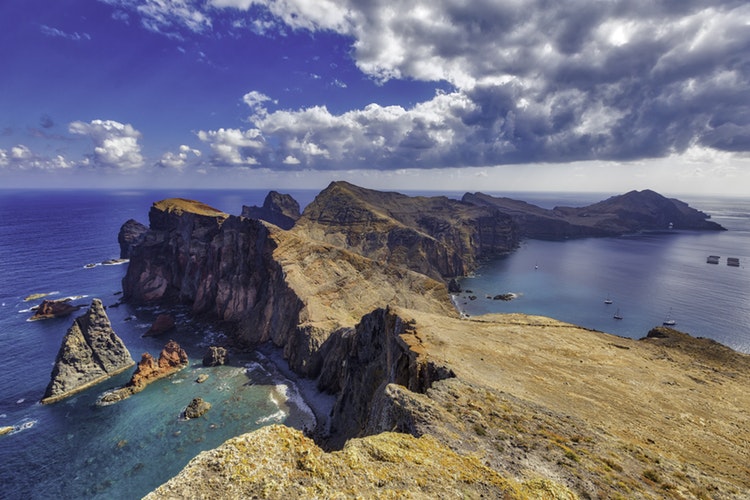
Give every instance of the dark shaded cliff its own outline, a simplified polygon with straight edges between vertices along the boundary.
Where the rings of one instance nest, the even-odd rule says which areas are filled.
[[[667,198],[651,190],[629,192],[585,207],[556,207],[550,210],[513,199],[493,197],[482,193],[465,194],[461,200],[475,205],[493,207],[510,216],[518,226],[522,236],[533,239],[556,240],[585,237],[617,236],[641,231],[677,229],[702,230],[725,230],[722,226],[708,219],[706,214],[693,208],[679,200]]]
[[[265,221],[278,226],[283,229],[290,229],[300,217],[300,208],[299,204],[291,195],[285,194],[281,194],[275,191],[270,191],[266,197],[261,207],[253,206],[243,206],[241,216]]]

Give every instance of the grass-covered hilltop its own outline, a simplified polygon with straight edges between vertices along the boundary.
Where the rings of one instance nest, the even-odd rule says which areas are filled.
[[[151,207],[149,228],[129,220],[121,233],[122,249],[131,262],[123,282],[124,298],[132,303],[190,304],[194,313],[230,324],[236,345],[249,348],[269,342],[281,348],[292,371],[315,380],[319,390],[337,395],[329,416],[312,434],[277,425],[237,437],[193,459],[180,474],[150,494],[148,498],[624,498],[745,498],[750,488],[750,394],[750,357],[715,343],[659,326],[641,340],[626,339],[541,317],[513,314],[462,318],[450,302],[448,282],[474,270],[482,260],[514,251],[522,237],[582,237],[675,227],[721,230],[700,212],[650,191],[628,193],[585,208],[550,210],[478,194],[465,196],[462,201],[378,192],[339,182],[330,184],[302,213],[290,197],[272,192],[263,207],[245,207],[244,216],[231,216],[187,200],[164,200]]]

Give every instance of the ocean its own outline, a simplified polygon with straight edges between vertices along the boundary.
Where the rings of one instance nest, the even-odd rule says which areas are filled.
[[[47,191],[0,192],[0,351],[3,361],[0,371],[0,426],[14,426],[14,432],[0,437],[0,498],[77,498],[138,499],[179,472],[199,452],[216,447],[229,438],[276,422],[303,428],[313,426],[311,410],[300,398],[300,388],[279,371],[267,356],[259,354],[232,357],[228,366],[204,368],[201,360],[209,344],[221,342],[223,333],[213,325],[192,321],[186,311],[177,310],[177,329],[165,338],[141,337],[160,312],[160,308],[116,306],[127,264],[86,266],[119,257],[118,230],[131,217],[148,225],[148,210],[153,202],[170,196],[194,197],[231,213],[240,214],[242,204],[261,205],[267,191],[142,192]],[[145,351],[156,357],[170,336],[179,342],[191,358],[189,366],[175,375],[153,383],[147,389],[120,403],[100,408],[94,402],[104,391],[127,383],[133,369],[52,406],[40,404],[63,336],[81,311],[65,318],[28,322],[31,308],[42,300],[24,301],[28,295],[47,292],[49,298],[80,297],[72,303],[86,305],[95,297],[102,299],[115,332],[120,336],[137,362]],[[196,395],[213,404],[202,418],[185,421],[178,416]],[[201,372],[210,375],[207,381],[199,385],[194,381]],[[315,194],[292,193],[301,201]]]
[[[509,256],[484,263],[473,276],[460,280],[464,293],[453,296],[457,307],[470,316],[483,314],[516,312],[547,316],[589,328],[629,338],[644,338],[650,329],[669,319],[675,321],[674,328],[698,337],[711,338],[739,351],[750,352],[750,200],[733,198],[679,197],[693,208],[701,210],[728,230],[720,232],[669,230],[643,233],[613,238],[589,238],[556,242],[533,240],[523,242],[520,249]],[[566,195],[557,199],[555,195],[517,194],[509,195],[549,209],[556,205],[583,206],[604,199],[607,195]],[[513,293],[517,297],[511,301],[494,300],[495,295]],[[740,267],[727,266],[727,257],[739,257]],[[720,255],[719,265],[706,263],[708,255]]]
[[[191,361],[186,369],[113,406],[95,406],[98,395],[129,380],[130,371],[53,405],[40,405],[60,343],[75,316],[29,323],[30,308],[41,300],[24,301],[30,294],[47,293],[50,298],[79,297],[73,303],[85,305],[94,297],[102,299],[114,328],[137,361],[144,351],[157,356],[167,339],[141,337],[161,310],[155,307],[115,306],[127,264],[87,266],[120,256],[116,237],[121,225],[131,217],[146,224],[151,203],[173,195],[197,199],[229,213],[239,214],[242,205],[261,205],[267,190],[239,191],[0,191],[0,351],[4,360],[0,376],[0,426],[14,426],[14,432],[0,437],[0,498],[139,498],[180,471],[198,452],[215,447],[232,437],[278,421],[301,428],[312,426],[314,416],[301,397],[300,387],[263,354],[234,355],[229,366],[204,368],[200,362],[208,344],[221,342],[223,334],[215,325],[193,321],[186,311],[176,310],[178,329],[170,335],[186,349]],[[682,198],[730,230],[718,233],[675,231],[611,238],[574,240],[562,242],[527,241],[510,256],[485,263],[473,277],[462,280],[463,287],[473,291],[453,297],[458,307],[471,316],[491,312],[520,312],[544,315],[619,335],[639,338],[671,314],[679,329],[697,336],[710,337],[743,352],[750,352],[750,288],[747,265],[750,261],[750,200],[696,197]],[[578,206],[605,199],[608,195],[501,193],[549,208],[557,204]],[[204,418],[180,421],[180,411],[197,395],[213,404]],[[313,199],[315,191],[289,191],[303,206]],[[491,299],[495,294],[514,292],[518,297],[508,302]],[[726,257],[740,257],[740,268],[726,266]],[[706,264],[707,255],[722,255],[720,265]],[[200,385],[193,381],[203,372],[210,376]],[[623,319],[612,319],[618,308]]]

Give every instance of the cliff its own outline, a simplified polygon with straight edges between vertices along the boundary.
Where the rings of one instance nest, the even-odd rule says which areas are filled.
[[[128,350],[112,328],[100,299],[93,299],[88,311],[76,319],[65,335],[55,361],[50,382],[41,401],[43,404],[54,403],[101,382],[131,367],[135,364]]]
[[[370,191],[345,183],[333,183],[315,199],[289,231],[256,219],[230,216],[184,200],[165,200],[152,206],[150,227],[142,242],[134,247],[123,288],[127,300],[138,303],[188,303],[196,314],[212,316],[231,324],[237,342],[253,345],[269,341],[281,347],[293,371],[316,379],[319,388],[336,394],[328,436],[319,428],[315,443],[284,427],[267,428],[236,439],[196,459],[179,476],[153,493],[153,498],[174,497],[191,490],[210,497],[253,496],[280,498],[292,496],[390,496],[407,493],[418,499],[450,495],[535,498],[699,498],[704,497],[741,498],[750,485],[744,459],[750,430],[741,424],[750,406],[748,356],[727,356],[696,339],[668,336],[636,341],[594,332],[546,318],[512,315],[460,319],[452,305],[443,278],[472,269],[482,257],[513,250],[519,236],[518,223],[499,209],[438,198],[422,198]],[[429,475],[438,466],[443,474]]]
[[[244,206],[242,208],[241,216],[243,217],[261,220],[271,223],[283,229],[290,229],[300,217],[300,208],[299,204],[291,195],[285,194],[281,194],[275,191],[270,191],[266,197],[261,207],[253,206],[252,207]]]
[[[722,226],[708,219],[706,214],[690,207],[685,203],[679,200],[667,198],[651,190],[629,192],[585,207],[559,207],[549,210],[521,201],[499,197],[493,197],[482,193],[464,194],[462,201],[476,205],[492,207],[511,217],[518,226],[523,236],[534,239],[559,240],[570,238],[614,236],[650,230],[684,229],[695,230],[725,230]]]
[[[397,193],[374,191],[343,182],[333,182],[305,208],[294,229],[314,240],[325,241],[377,261],[397,265],[437,279],[466,275],[475,269],[479,260],[511,252],[518,246],[519,240],[516,227],[508,216],[491,207],[473,205],[442,197],[412,197]]]

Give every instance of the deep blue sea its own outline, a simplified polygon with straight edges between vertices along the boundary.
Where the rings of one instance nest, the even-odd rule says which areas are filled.
[[[300,427],[312,425],[310,410],[301,400],[298,387],[262,355],[235,356],[230,366],[203,368],[200,362],[208,344],[222,340],[222,332],[212,325],[193,321],[186,312],[178,312],[178,330],[171,334],[191,356],[191,366],[118,404],[100,408],[93,403],[101,393],[128,381],[130,371],[54,405],[40,405],[61,340],[75,316],[29,323],[30,308],[41,300],[23,301],[30,294],[49,293],[51,298],[82,296],[73,302],[84,305],[96,296],[110,307],[117,302],[126,265],[83,267],[120,256],[116,237],[121,224],[131,217],[146,224],[151,203],[173,195],[197,199],[230,213],[239,214],[242,205],[260,205],[267,191],[248,191],[78,191],[0,191],[0,386],[0,426],[14,426],[14,432],[0,437],[0,498],[139,498],[177,473],[193,456],[234,436],[277,421]],[[464,294],[454,298],[458,306],[470,315],[492,312],[521,312],[545,315],[618,335],[640,338],[672,312],[677,328],[698,336],[710,337],[742,351],[750,352],[750,284],[747,266],[750,260],[750,200],[711,198],[682,198],[730,230],[719,233],[673,231],[614,238],[553,242],[527,241],[513,255],[484,265],[473,277],[462,281],[478,298],[472,301]],[[112,325],[137,360],[144,351],[157,355],[167,338],[141,338],[161,309],[124,306],[107,308]],[[609,195],[501,193],[549,208],[555,205],[579,206],[603,199]],[[180,411],[197,395],[214,405],[203,418],[187,421],[179,420]],[[314,191],[291,191],[303,207],[313,199]],[[519,295],[508,303],[486,298],[507,291]],[[721,265],[706,264],[707,255],[722,255]],[[740,258],[741,268],[727,267],[728,256]],[[210,374],[205,384],[193,382],[200,372]],[[618,308],[623,320],[612,318]],[[614,304],[603,304],[608,296]]]

